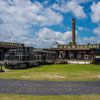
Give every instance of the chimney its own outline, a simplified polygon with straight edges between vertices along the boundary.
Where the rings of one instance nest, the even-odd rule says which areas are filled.
[[[72,45],[75,45],[75,19],[72,19]]]

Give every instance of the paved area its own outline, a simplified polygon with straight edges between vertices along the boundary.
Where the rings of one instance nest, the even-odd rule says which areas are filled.
[[[0,93],[18,94],[31,95],[77,95],[92,94],[100,94],[100,81],[94,81],[96,82],[92,81],[81,82],[65,81],[36,81],[22,80],[8,79],[10,80],[0,79]]]

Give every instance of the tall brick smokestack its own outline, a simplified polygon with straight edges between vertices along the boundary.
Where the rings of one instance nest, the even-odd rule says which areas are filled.
[[[75,19],[72,19],[72,45],[75,45]]]

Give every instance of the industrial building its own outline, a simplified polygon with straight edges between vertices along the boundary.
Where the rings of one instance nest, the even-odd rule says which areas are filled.
[[[50,58],[50,53],[51,55],[53,50],[56,54],[55,53],[55,58],[57,59],[61,58],[62,59],[72,59],[87,60],[91,60],[95,54],[95,49],[100,49],[100,44],[88,44],[86,45],[76,44],[75,37],[75,19],[72,19],[72,43],[67,45],[65,45],[57,44],[57,47],[56,48],[52,48],[52,47],[48,49],[49,48],[42,49],[41,53],[43,54],[43,51],[46,50],[46,52],[51,52],[48,54]],[[26,48],[24,44],[18,43],[2,42],[0,42],[0,60],[4,60],[4,56],[6,52],[10,49],[25,48]],[[36,53],[37,52],[38,52],[39,49],[34,49]],[[30,46],[29,48],[31,48]]]
[[[58,58],[69,59],[74,59],[85,60],[89,60],[93,58],[91,57],[93,57],[95,53],[95,49],[100,48],[100,44],[92,44],[82,45],[76,44],[75,37],[75,19],[72,19],[72,43],[67,45],[62,45],[58,44],[56,48],[50,48],[50,50],[55,51],[57,52],[58,56]]]

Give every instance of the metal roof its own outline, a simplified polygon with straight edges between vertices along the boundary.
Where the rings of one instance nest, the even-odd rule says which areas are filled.
[[[47,49],[36,48],[35,47],[34,52],[39,53],[56,53],[53,51],[51,51]]]

